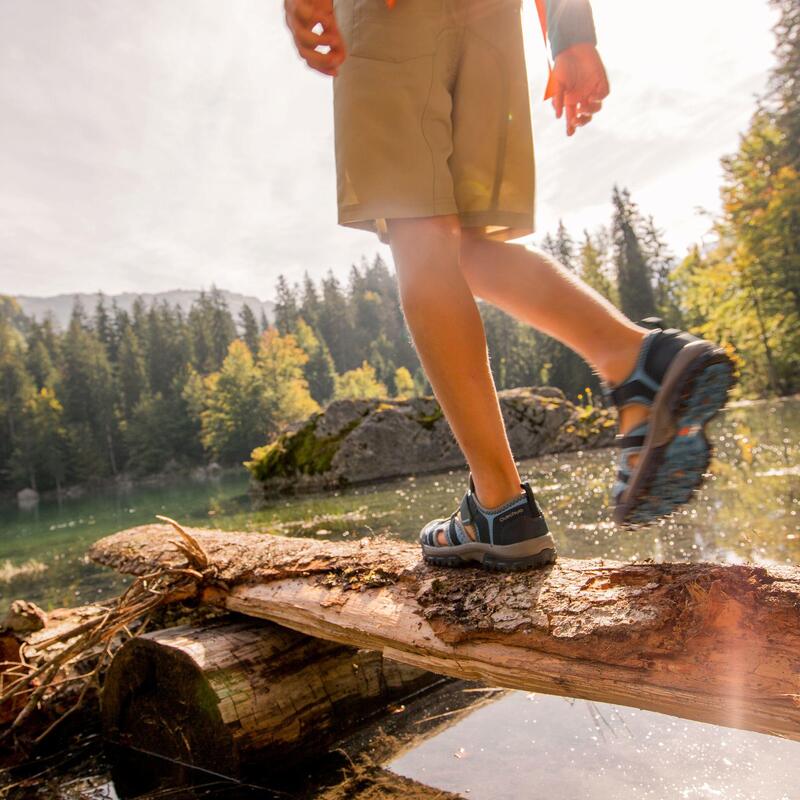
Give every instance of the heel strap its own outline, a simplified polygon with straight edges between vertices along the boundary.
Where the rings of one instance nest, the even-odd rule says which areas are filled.
[[[645,369],[646,360],[651,347],[662,332],[662,328],[651,328],[644,337],[634,369],[625,380],[613,386],[601,380],[601,386],[605,399],[619,408],[632,403],[639,403],[647,406],[651,406],[661,383],[653,379]]]
[[[521,482],[520,486],[526,494],[510,500],[501,506],[491,510],[486,508],[480,504],[475,495],[475,487],[471,472],[469,478],[469,488],[465,493],[459,505],[460,517],[464,524],[472,524],[476,530],[478,541],[492,545],[495,543],[495,519],[522,504],[529,508],[532,517],[543,519],[543,514],[528,481]]]

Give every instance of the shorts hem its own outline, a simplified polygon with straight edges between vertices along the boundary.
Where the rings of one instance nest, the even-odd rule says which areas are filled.
[[[462,227],[479,227],[484,229],[483,234],[486,238],[499,241],[506,241],[533,234],[536,230],[532,214],[516,212],[488,211],[459,212],[454,205],[443,203],[415,209],[412,213],[406,209],[396,212],[383,208],[375,210],[371,213],[362,206],[350,206],[339,209],[338,220],[339,225],[368,231],[376,234],[382,243],[389,244],[388,230],[386,224],[386,218],[407,218],[453,214],[457,216]]]

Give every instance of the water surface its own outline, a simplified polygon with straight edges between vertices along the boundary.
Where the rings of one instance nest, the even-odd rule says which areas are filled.
[[[800,797],[800,743],[689,721],[626,707],[510,691],[389,764],[397,773],[467,798],[499,800],[506,798],[685,798],[689,800],[793,800]],[[256,511],[247,494],[247,478],[243,471],[210,483],[179,481],[169,485],[98,494],[58,504],[42,503],[36,511],[0,510],[0,604],[21,596],[48,607],[78,604],[106,597],[128,584],[126,579],[86,561],[85,550],[92,541],[116,530],[154,520],[154,514],[165,514],[192,525],[333,539],[378,535],[414,541],[421,526],[433,517],[450,515],[467,487],[466,469],[433,475],[415,476],[345,491],[277,500]],[[615,470],[613,450],[589,451],[521,461],[520,474],[531,482],[557,539],[561,555],[582,558],[681,560],[770,564],[800,563],[800,399],[731,407],[708,427],[716,448],[711,478],[690,504],[668,519],[634,531],[618,531],[610,521],[607,504]]]

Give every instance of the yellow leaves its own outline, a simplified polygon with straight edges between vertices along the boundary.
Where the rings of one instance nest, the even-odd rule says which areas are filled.
[[[336,387],[335,388],[334,399],[368,399],[388,396],[388,391],[385,385],[377,380],[375,369],[365,359],[360,367],[349,371],[335,378]]]
[[[296,337],[290,333],[282,336],[274,326],[270,326],[262,334],[259,345],[258,361],[262,368],[269,370],[277,370],[284,369],[287,365],[302,366],[309,360],[309,356],[299,344]]]
[[[394,377],[396,393],[395,397],[398,399],[404,399],[415,395],[415,385],[410,372],[406,367],[402,366],[396,369]]]

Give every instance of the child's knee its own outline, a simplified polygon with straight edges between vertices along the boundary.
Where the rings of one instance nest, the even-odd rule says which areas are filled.
[[[461,228],[458,216],[454,214],[431,216],[387,219],[386,223],[391,247],[397,246],[402,249],[410,245],[415,251],[420,252],[424,248],[428,250],[441,248],[457,250],[460,246]]]

